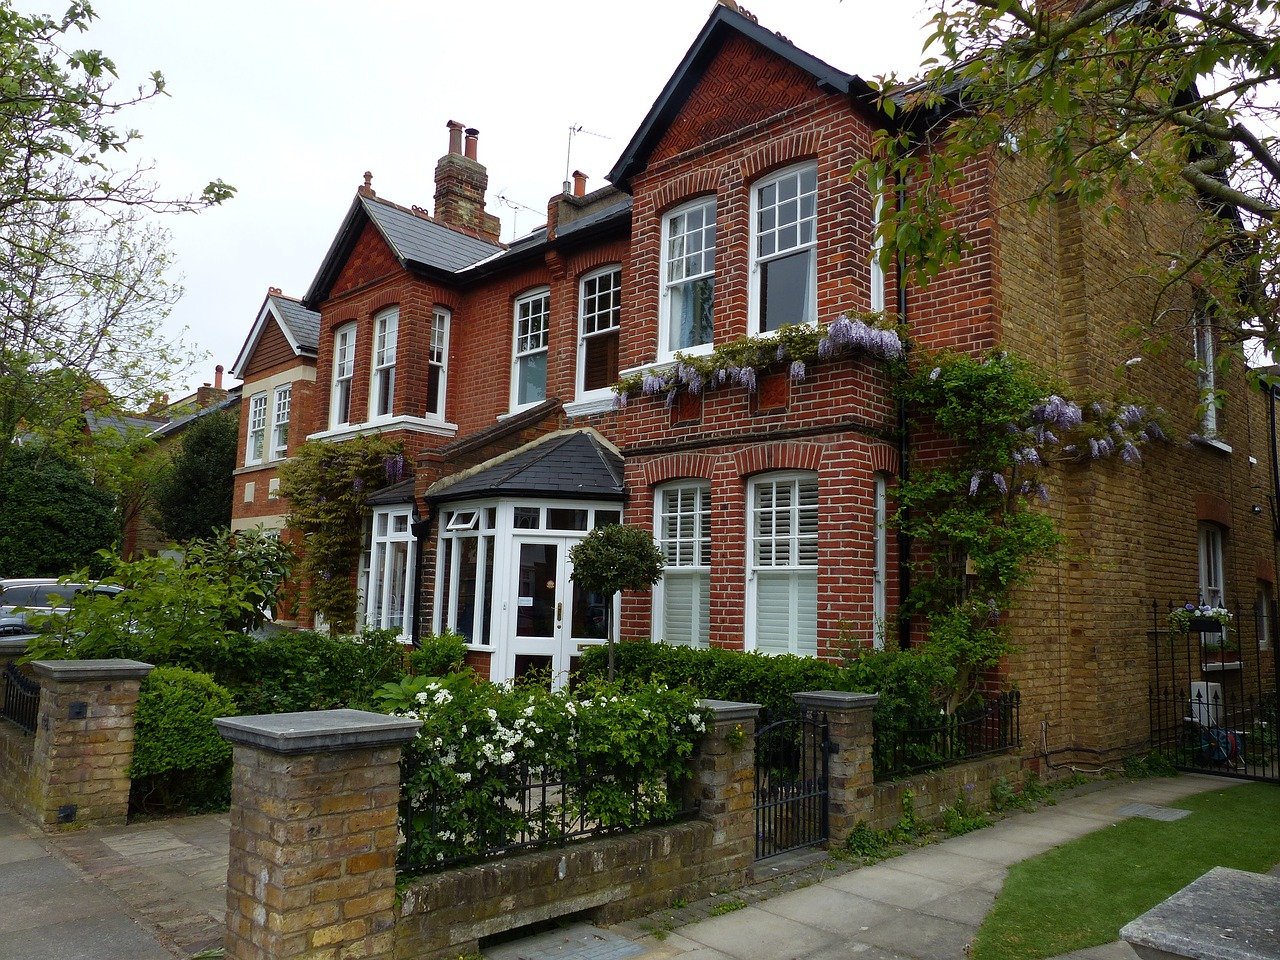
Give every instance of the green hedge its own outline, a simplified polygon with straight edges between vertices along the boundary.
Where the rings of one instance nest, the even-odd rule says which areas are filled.
[[[224,805],[228,797],[231,745],[220,736],[213,723],[213,718],[237,714],[236,703],[230,692],[208,675],[177,667],[160,666],[151,672],[142,682],[135,714],[135,745],[129,773],[132,780],[131,805],[135,810],[150,811]]]
[[[852,649],[843,663],[788,655],[776,656],[716,648],[694,648],[642,641],[618,644],[616,656],[617,677],[622,683],[659,681],[672,686],[690,686],[700,697],[761,704],[767,710],[792,705],[794,692],[825,690],[878,693],[881,697],[875,709],[875,723],[882,736],[892,736],[903,730],[935,724],[956,679],[954,668],[926,647],[904,651],[877,651],[864,648]],[[605,675],[607,654],[603,647],[591,647],[582,654],[582,673],[593,678]]]

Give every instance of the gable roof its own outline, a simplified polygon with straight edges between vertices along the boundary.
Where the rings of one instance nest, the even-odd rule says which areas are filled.
[[[588,499],[621,501],[626,499],[622,456],[593,430],[588,428],[550,434],[463,474],[438,481],[425,493],[426,500],[437,503],[482,496],[529,496],[557,499]]]
[[[156,438],[165,437],[182,430],[197,420],[220,411],[231,409],[239,403],[242,395],[240,385],[230,389],[227,396],[218,402],[189,414],[170,421],[154,429],[150,435]]]
[[[403,268],[453,273],[505,250],[504,246],[465,234],[392,203],[357,193],[330,248],[302,302],[305,307],[313,307],[326,298],[357,241],[366,222],[372,223]]]
[[[319,339],[320,314],[308,309],[298,300],[278,293],[270,292],[265,298],[250,332],[230,369],[233,376],[243,379],[243,372],[269,321],[275,320],[296,356],[310,358],[316,357]]]
[[[742,35],[811,75],[820,89],[830,92],[858,97],[874,109],[874,92],[861,78],[833,67],[728,6],[718,4],[658,97],[607,178],[621,189],[628,190],[631,177],[643,169],[650,155],[675,119],[705,71],[730,37]]]

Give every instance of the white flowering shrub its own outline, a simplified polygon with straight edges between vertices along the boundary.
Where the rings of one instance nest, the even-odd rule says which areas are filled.
[[[379,697],[389,712],[421,721],[421,730],[403,753],[400,828],[405,840],[398,859],[402,872],[417,873],[520,846],[555,842],[573,835],[632,828],[670,820],[680,811],[672,786],[689,775],[689,760],[706,723],[692,692],[654,684],[622,691],[615,685],[591,682],[572,692],[554,692],[538,686],[499,686],[465,673],[442,679],[414,678],[385,687]]]

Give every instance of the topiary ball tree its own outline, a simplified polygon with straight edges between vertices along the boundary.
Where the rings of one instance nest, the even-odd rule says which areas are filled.
[[[597,528],[569,550],[569,554],[573,567],[572,579],[586,590],[602,594],[610,598],[619,592],[648,590],[661,579],[665,562],[664,555],[649,532],[642,528],[624,525],[610,525]],[[617,623],[612,623],[608,638],[608,678],[613,681],[615,672],[615,646]]]

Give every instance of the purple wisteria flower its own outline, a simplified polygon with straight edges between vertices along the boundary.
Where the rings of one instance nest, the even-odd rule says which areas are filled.
[[[834,352],[835,346],[832,340],[829,336],[824,336],[819,342],[817,348],[817,352],[820,359],[829,359]]]
[[[806,367],[803,361],[799,360],[795,360],[790,364],[789,376],[792,381],[803,381],[806,376]]]
[[[643,376],[642,383],[642,393],[647,396],[651,396],[664,390],[666,386],[665,378],[651,373],[647,373]]]
[[[785,345],[779,344],[776,351],[776,361],[781,362],[787,358],[787,353]]]
[[[1001,494],[1008,495],[1008,484],[1003,474],[999,472],[993,472],[992,477],[993,482]]]
[[[1037,422],[1057,426],[1062,429],[1070,429],[1080,425],[1083,421],[1082,411],[1078,405],[1057,395],[1051,395],[1042,402],[1034,406],[1031,411],[1033,420]]]
[[[753,367],[744,367],[736,368],[735,375],[735,382],[744,388],[749,392],[755,392],[756,388],[756,372]]]
[[[1098,440],[1094,438],[1089,438],[1090,455],[1092,459],[1098,459],[1101,454],[1101,448]]]
[[[1138,463],[1142,459],[1140,450],[1134,443],[1126,440],[1121,449],[1120,456],[1123,463],[1128,464]]]
[[[1134,404],[1126,404],[1121,407],[1118,415],[1121,422],[1130,428],[1138,426],[1145,417],[1146,413],[1142,407]]]
[[[942,372],[940,367],[935,367],[930,373],[928,378],[930,382],[934,382],[938,379]]]
[[[969,496],[973,497],[977,493],[981,479],[983,475],[983,471],[975,471],[971,476],[969,487]]]
[[[615,408],[620,409],[625,409],[628,405],[629,391],[621,391],[616,393],[615,398]]]
[[[1157,422],[1151,421],[1145,427],[1144,432],[1149,439],[1163,441],[1168,439]]]
[[[1044,483],[1038,483],[1036,486],[1036,494],[1041,503],[1046,504],[1050,503],[1050,496],[1048,488]]]
[[[363,491],[365,483],[362,477],[358,477],[353,479],[352,488],[354,492],[359,493]]]

